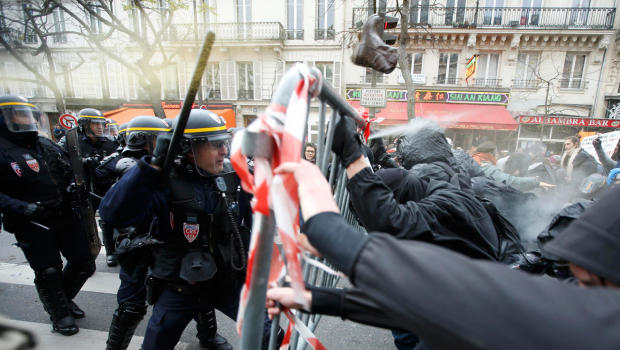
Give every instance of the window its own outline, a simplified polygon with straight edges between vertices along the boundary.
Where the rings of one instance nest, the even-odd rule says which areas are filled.
[[[24,5],[23,8],[23,16],[25,25],[24,34],[24,42],[28,44],[34,44],[38,42],[38,40],[35,32],[32,26],[32,9],[31,9]]]
[[[422,24],[428,24],[429,4],[429,0],[411,0],[410,2],[409,25]]]
[[[219,63],[208,63],[206,69],[203,88],[204,94],[204,98],[209,100],[214,99],[218,100],[221,99],[220,78],[220,67]]]
[[[538,84],[537,72],[540,55],[539,53],[519,53],[518,56],[515,80],[514,81],[514,88],[536,88]]]
[[[89,11],[87,11],[88,16],[90,25],[90,29],[92,33],[98,34],[102,33],[102,24],[98,17],[99,16],[101,16],[101,7],[93,4],[89,4]]]
[[[466,0],[446,0],[445,17],[445,25],[462,25],[464,22],[465,8]],[[455,1],[456,3],[456,10],[455,7]]]
[[[498,72],[499,58],[499,54],[488,54],[480,54],[478,60],[476,70],[476,77],[473,84],[480,86],[499,86]]]
[[[67,41],[65,31],[64,11],[59,6],[53,10],[52,14],[53,24],[53,29],[55,34],[53,36],[53,43],[66,43]]]
[[[587,18],[590,5],[590,0],[573,0],[573,5],[571,11],[570,20],[569,25],[578,26],[587,24]]]
[[[238,100],[250,100],[254,99],[254,81],[253,62],[237,62],[238,80]]]
[[[327,81],[333,86],[334,84],[334,80],[333,63],[331,62],[315,62],[315,64],[314,64],[317,69],[321,71],[323,78]]]
[[[216,17],[217,11],[216,5],[218,3],[214,0],[202,0],[202,6],[201,10],[203,23],[206,25],[217,22],[216,21]]]
[[[292,40],[303,40],[303,0],[287,0],[287,39]]]
[[[102,98],[101,77],[99,63],[82,63],[81,66],[72,72],[72,76],[75,83],[74,95],[78,98]]]
[[[367,67],[365,71],[365,83],[371,83],[372,81],[372,75],[373,69]],[[384,74],[380,72],[376,72],[376,83],[383,83],[385,74]]]
[[[141,35],[146,32],[146,24],[145,20],[139,10],[134,6],[132,6],[130,10],[129,15],[131,21],[133,25],[133,29],[136,34]],[[137,0],[132,0],[132,5],[135,1],[139,1]]]
[[[333,40],[335,37],[334,19],[335,5],[335,0],[318,0],[317,9],[317,23],[315,35],[315,40]]]
[[[251,0],[236,0],[237,18],[237,23],[246,23],[251,22]]]
[[[164,67],[164,99],[175,100],[179,99],[178,79],[178,75],[177,68],[176,64],[172,64]]]
[[[521,16],[520,25],[539,25],[540,14],[542,5],[542,0],[523,0],[522,12]]]
[[[576,89],[583,88],[583,75],[585,64],[586,55],[582,54],[571,53],[567,53],[565,59],[561,83],[561,88],[574,88]]]
[[[440,56],[438,73],[437,84],[446,84],[453,85],[457,84],[458,57],[458,54],[454,53],[441,53]]]
[[[423,53],[409,53],[407,56],[407,60],[410,66],[410,72],[411,72],[414,84],[425,84],[426,82],[425,76],[422,73],[422,67]],[[404,78],[402,72],[400,72],[399,82],[404,83]]]
[[[486,0],[486,7],[484,11],[484,16],[483,23],[486,25],[502,25],[502,15],[504,0]]]

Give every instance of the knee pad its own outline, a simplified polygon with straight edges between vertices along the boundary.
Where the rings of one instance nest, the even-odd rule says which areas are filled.
[[[94,273],[96,269],[96,265],[94,260],[89,260],[84,262],[73,264],[67,264],[66,270],[70,271],[74,275],[80,276],[82,278],[88,278]]]
[[[55,276],[60,276],[60,269],[56,267],[48,267],[48,268],[41,270],[34,271],[35,275],[36,278],[41,279],[49,278]]]

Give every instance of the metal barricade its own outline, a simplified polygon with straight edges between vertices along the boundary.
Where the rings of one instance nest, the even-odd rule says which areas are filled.
[[[317,98],[320,103],[318,126],[318,138],[316,154],[316,164],[327,178],[333,190],[334,198],[344,218],[351,224],[363,231],[364,230],[357,222],[349,207],[349,194],[346,188],[347,179],[345,169],[341,166],[339,158],[331,150],[335,127],[335,121],[342,117],[353,118],[359,126],[363,128],[365,122],[356,110],[345,101],[326,81],[322,80],[320,71],[314,68],[310,68],[310,74],[320,81],[320,85],[312,88],[321,88]],[[250,293],[249,301],[244,314],[241,348],[248,350],[256,349],[262,334],[259,330],[261,322],[261,317],[264,313],[264,301],[266,290],[266,280],[269,273],[269,261],[274,234],[273,215],[266,216],[254,213],[254,225],[261,225],[259,242],[256,244],[257,262],[253,270],[252,280],[258,282]],[[295,66],[285,73],[273,96],[270,106],[286,107],[295,88],[303,77],[299,67]],[[305,282],[315,286],[326,287],[335,287],[339,280],[337,276],[329,274],[313,265],[303,262],[302,267],[303,278]],[[321,318],[320,315],[312,315],[304,314],[299,318],[311,331],[315,330]],[[300,350],[306,348],[306,343],[294,329],[290,343],[290,349]],[[279,318],[275,318],[273,322],[269,349],[275,349],[277,329]],[[308,96],[308,107],[305,117],[305,128],[304,135],[307,135],[308,122],[311,96]],[[323,263],[328,265],[323,259],[313,258]],[[302,155],[305,148],[305,141],[301,148]]]

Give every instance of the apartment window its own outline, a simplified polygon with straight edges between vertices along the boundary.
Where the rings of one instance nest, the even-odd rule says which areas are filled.
[[[202,14],[202,19],[204,24],[210,24],[215,22],[217,18],[215,18],[217,13],[216,4],[217,2],[214,0],[202,0],[202,6],[201,10]]]
[[[331,62],[315,62],[315,67],[321,71],[323,78],[331,84],[334,85],[334,80],[333,63]]]
[[[429,4],[429,0],[411,0],[410,2],[409,25],[421,24],[428,24]]]
[[[303,40],[303,0],[287,0],[287,39],[292,40]]]
[[[237,18],[237,23],[246,23],[251,22],[251,0],[236,0]]]
[[[220,68],[219,63],[208,63],[206,69],[204,91],[204,95],[206,99],[214,99],[218,100],[221,99],[220,76]]]
[[[28,8],[24,3],[23,8],[23,14],[25,26],[24,33],[24,43],[30,44],[34,44],[38,42],[36,34],[32,26],[32,9]]]
[[[408,53],[407,56],[407,60],[409,64],[411,74],[416,76],[411,76],[415,79],[412,81],[416,84],[425,84],[426,82],[425,76],[422,73],[422,65],[423,53]],[[404,83],[404,78],[401,70],[399,78],[399,82]]]
[[[538,84],[538,66],[540,55],[539,53],[519,53],[518,56],[515,80],[514,81],[514,88],[536,88]]]
[[[133,25],[133,29],[136,34],[141,35],[146,32],[146,24],[145,20],[140,12],[137,8],[133,7],[130,9],[129,16],[131,21]]]
[[[474,81],[475,85],[482,86],[499,86],[498,72],[499,58],[499,54],[493,54],[487,53],[485,54],[480,54],[478,59],[476,71],[476,77]]]
[[[56,34],[53,35],[53,43],[66,43],[67,41],[65,32],[65,28],[64,11],[59,6],[53,10],[52,14],[53,24],[53,29]]]
[[[483,23],[486,25],[501,25],[502,21],[502,13],[504,4],[504,0],[486,0],[484,14]]]
[[[254,79],[253,62],[237,62],[238,80],[238,100],[250,100],[254,99]]]
[[[453,85],[457,84],[457,79],[458,61],[459,55],[455,53],[441,53],[440,56],[438,73],[437,84],[446,84]]]
[[[165,67],[164,72],[164,99],[175,100],[179,99],[178,76],[177,68],[176,64],[172,64]]]
[[[520,21],[520,25],[539,25],[540,14],[542,5],[542,0],[523,0],[522,13]]]
[[[372,81],[372,75],[373,69],[371,68],[366,68],[365,75],[365,83],[371,83]],[[384,74],[380,72],[376,72],[376,83],[383,83],[385,74]]]
[[[445,17],[445,25],[460,25],[464,23],[464,19],[465,11],[466,0],[446,0]]]
[[[317,9],[317,23],[315,36],[315,40],[333,40],[335,36],[334,18],[335,6],[335,0],[318,0]]]
[[[583,88],[583,75],[585,64],[586,55],[582,54],[571,53],[567,53],[565,59],[561,83],[561,88]]]
[[[90,29],[92,33],[99,34],[103,32],[102,28],[102,24],[99,18],[101,15],[101,7],[93,4],[89,4],[89,11],[87,11],[90,25]]]
[[[590,0],[574,0],[572,5],[569,25],[579,26],[587,24],[587,19],[588,13],[590,6]]]

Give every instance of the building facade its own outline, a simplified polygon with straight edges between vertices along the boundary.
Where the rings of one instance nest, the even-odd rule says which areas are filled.
[[[108,111],[152,104],[142,86],[140,60],[144,56],[139,43],[121,30],[114,31],[96,46],[91,37],[74,34],[88,27],[89,35],[110,33],[107,21],[112,15],[131,32],[139,33],[152,28],[165,52],[151,56],[149,63],[161,83],[158,92],[165,106],[174,106],[184,99],[202,38],[207,30],[215,31],[216,40],[197,100],[197,105],[224,106],[233,110],[235,126],[244,126],[265,110],[281,76],[297,61],[317,67],[334,88],[355,106],[359,106],[360,89],[370,86],[370,71],[352,64],[350,57],[362,24],[368,16],[368,1],[322,0],[188,0],[180,3],[163,0],[154,2],[146,17],[140,14],[132,0],[103,2],[111,7],[74,8],[73,2],[66,2],[66,11],[59,7],[46,14],[49,46],[55,59],[56,80],[65,97],[67,112],[74,112],[88,105]],[[410,0],[408,53],[416,89],[416,116],[437,119],[457,145],[466,148],[484,139],[493,139],[504,149],[516,147],[517,135],[523,146],[542,139],[553,143],[584,129],[583,125],[545,124],[550,117],[597,118],[620,118],[619,58],[616,40],[618,25],[615,0]],[[1,1],[0,34],[20,52],[42,74],[49,74],[49,63],[42,54],[33,56],[31,50],[39,45],[32,25],[28,25],[29,11],[27,4],[43,1],[6,1]],[[52,91],[44,86],[0,45],[0,92],[27,96],[53,116],[57,112]],[[385,120],[378,127],[406,122],[406,94],[402,72],[398,69],[391,74],[378,76],[376,85],[387,90],[388,103],[376,114]],[[312,104],[309,137],[316,138],[318,105]],[[476,73],[466,80],[466,64],[476,56]],[[387,15],[399,17],[395,1],[387,0]],[[66,12],[83,12],[84,24]]]

